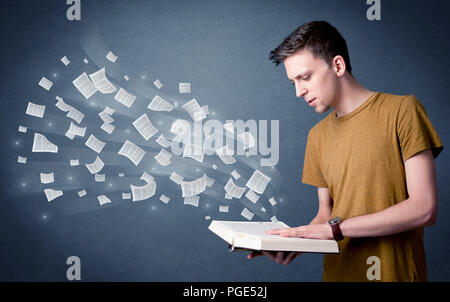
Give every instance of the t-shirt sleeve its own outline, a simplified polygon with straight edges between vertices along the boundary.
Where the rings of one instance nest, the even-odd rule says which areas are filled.
[[[317,137],[313,134],[312,130],[309,131],[305,152],[303,169],[302,182],[303,183],[318,187],[328,187],[323,175],[321,168],[320,161],[320,155]]]
[[[403,99],[400,106],[397,124],[397,131],[403,159],[404,162],[416,154],[427,149],[431,149],[435,159],[443,149],[443,145],[424,108],[417,98],[412,95],[409,95]]]

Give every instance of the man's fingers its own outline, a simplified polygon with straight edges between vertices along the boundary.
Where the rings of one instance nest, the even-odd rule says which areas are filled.
[[[301,254],[301,253],[296,252],[292,252],[287,255],[287,256],[284,260],[282,264],[285,265],[287,265],[291,263],[295,258]]]
[[[259,256],[263,256],[264,254],[262,252],[258,251],[254,251],[250,253],[247,257],[249,259],[251,259]]]

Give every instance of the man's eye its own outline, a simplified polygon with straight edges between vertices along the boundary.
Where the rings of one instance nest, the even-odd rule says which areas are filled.
[[[306,76],[301,79],[303,80],[309,80],[310,76]]]

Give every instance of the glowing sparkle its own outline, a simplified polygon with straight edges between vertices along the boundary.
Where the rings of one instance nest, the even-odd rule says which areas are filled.
[[[19,141],[15,141],[15,144],[18,145],[19,145]]]
[[[53,125],[52,122],[49,122],[48,125],[50,127]]]
[[[26,185],[26,183],[24,182],[22,182],[22,187],[25,187]]]

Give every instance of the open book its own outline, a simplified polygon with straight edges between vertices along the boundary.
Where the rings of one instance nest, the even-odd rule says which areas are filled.
[[[230,245],[231,251],[246,249],[251,250],[282,251],[292,251],[310,253],[339,253],[338,245],[335,240],[310,239],[294,237],[282,237],[278,235],[274,235],[266,234],[265,231],[280,228],[288,228],[289,226],[282,222],[254,222],[232,221],[227,221],[213,220],[209,226],[210,230],[224,240]]]

